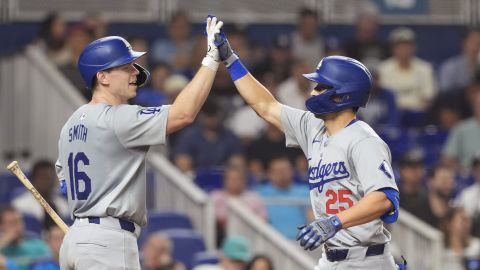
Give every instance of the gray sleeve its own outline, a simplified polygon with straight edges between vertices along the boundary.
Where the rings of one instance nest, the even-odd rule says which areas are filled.
[[[282,105],[281,112],[281,120],[282,126],[284,130],[286,138],[286,147],[296,147],[300,146],[302,149],[306,149],[308,142],[308,122],[311,115],[310,113],[306,111],[293,108],[286,105]]]
[[[384,188],[391,188],[398,190],[396,185],[391,163],[391,154],[386,144],[380,139],[376,137],[370,137],[362,140],[353,146],[351,156],[351,161],[354,165],[354,169],[366,195],[367,193]]]
[[[121,105],[117,107],[113,117],[113,124],[115,132],[119,140],[124,146],[129,148],[154,145],[165,144],[166,140],[166,128],[169,110],[170,106],[166,105],[158,107],[143,107],[131,105]]]

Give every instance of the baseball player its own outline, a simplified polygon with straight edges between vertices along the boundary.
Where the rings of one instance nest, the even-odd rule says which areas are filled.
[[[211,88],[219,63],[219,53],[213,42],[214,34],[218,33],[223,23],[213,17],[207,19],[206,30],[209,50],[202,62],[202,66],[192,80],[183,90],[171,105],[156,107],[143,107],[126,104],[128,100],[135,96],[137,88],[147,82],[149,75],[147,70],[134,62],[146,53],[133,51],[129,43],[121,37],[112,36],[99,39],[89,44],[83,51],[78,60],[78,67],[88,88],[93,92],[92,100],[75,111],[62,128],[59,140],[59,157],[56,165],[59,179],[64,180],[68,198],[69,210],[74,221],[61,246],[60,257],[61,269],[140,269],[137,239],[141,227],[147,223],[145,194],[146,188],[145,157],[151,145],[165,144],[165,136],[192,123],[204,102]]]
[[[316,218],[312,223],[298,227],[297,239],[305,250],[313,250],[324,243],[323,256],[314,270],[333,269],[397,269],[390,251],[389,242],[392,236],[384,227],[382,222],[391,223],[397,220],[399,207],[399,195],[391,166],[391,157],[389,149],[369,125],[356,119],[356,113],[359,107],[365,107],[372,87],[372,78],[370,73],[362,63],[348,57],[334,56],[322,58],[314,73],[303,75],[309,80],[317,84],[306,101],[307,111],[295,109],[279,103],[245,68],[237,55],[233,53],[224,33],[215,37],[215,44],[219,47],[220,57],[224,62],[238,90],[247,103],[265,120],[275,125],[285,133],[287,147],[301,147],[309,162],[308,170],[311,202]]]

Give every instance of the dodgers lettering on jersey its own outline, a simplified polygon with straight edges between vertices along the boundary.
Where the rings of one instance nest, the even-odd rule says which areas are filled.
[[[369,193],[384,188],[392,188],[397,189],[391,168],[391,157],[388,147],[368,125],[361,121],[357,121],[331,136],[327,134],[323,120],[317,118],[310,112],[296,109],[282,105],[281,118],[286,137],[287,147],[301,147],[308,160],[308,172],[311,204],[316,218],[321,218],[336,214],[351,207]],[[381,244],[390,240],[390,233],[384,228],[381,220],[377,219],[371,222],[341,230],[332,238],[327,241],[328,245],[336,247],[351,247],[361,245]]]
[[[59,156],[56,165],[59,180],[65,180],[69,208],[72,218],[79,217],[100,217],[111,216],[132,221],[141,226],[146,225],[146,183],[145,160],[148,149],[152,145],[164,144],[166,139],[166,128],[169,106],[147,108],[131,105],[122,105],[112,106],[105,104],[85,104],[73,113],[62,129],[59,140]]]
[[[323,163],[321,158],[316,166],[310,166],[309,164],[308,171],[308,179],[311,190],[317,188],[320,193],[322,192],[324,185],[330,182],[339,180],[344,179],[350,177],[350,174],[346,168],[344,161],[340,161],[331,163]],[[311,157],[308,160],[310,165]]]

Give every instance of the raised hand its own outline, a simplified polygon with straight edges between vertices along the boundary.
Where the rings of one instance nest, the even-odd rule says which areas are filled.
[[[215,35],[218,35],[222,26],[223,26],[223,21],[218,21],[217,17],[209,15],[207,18],[205,31],[207,35],[207,42],[208,46],[207,53],[206,57],[202,60],[202,65],[206,66],[214,70],[218,69],[218,62],[221,60],[219,55],[219,51],[217,47],[214,42],[215,38]]]
[[[303,225],[298,227],[298,231],[296,239],[305,250],[313,250],[319,247],[323,243],[332,237],[341,229],[342,225],[338,217],[335,215],[327,218],[323,218],[317,219],[307,225]]]

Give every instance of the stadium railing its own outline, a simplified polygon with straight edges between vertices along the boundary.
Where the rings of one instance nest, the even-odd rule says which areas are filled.
[[[313,269],[316,264],[316,260],[311,257],[296,244],[288,240],[271,226],[266,223],[244,206],[242,202],[237,199],[230,199],[228,202],[228,212],[227,235],[241,235],[249,239],[253,254],[259,253],[269,256],[273,261],[276,268],[283,269],[296,269],[309,270]]]
[[[154,169],[155,187],[155,209],[162,210],[180,212],[188,215],[192,221],[196,230],[201,233],[210,251],[215,248],[216,229],[215,220],[215,216],[212,202],[206,193],[193,183],[192,178],[184,174],[167,159],[159,153],[152,152],[148,156],[148,160]]]
[[[58,154],[58,139],[59,133],[64,123],[75,109],[85,103],[84,99],[59,70],[50,62],[42,51],[34,46],[28,46],[24,51],[12,55],[0,57],[0,118],[2,125],[0,132],[0,159],[5,164],[13,159],[18,159],[25,168],[29,161],[41,158],[48,158],[55,161]]]

